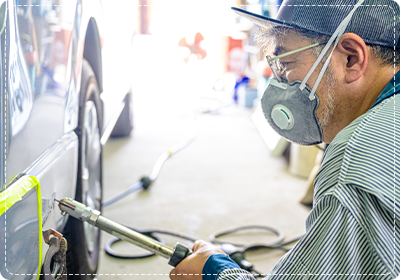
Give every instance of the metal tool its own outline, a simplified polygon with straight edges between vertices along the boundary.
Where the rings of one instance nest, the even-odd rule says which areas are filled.
[[[62,234],[53,229],[48,229],[50,230],[43,231],[43,235],[44,241],[50,246],[46,254],[44,264],[44,273],[40,279],[49,280],[67,280],[66,254],[67,248],[67,242]]]
[[[122,240],[129,242],[164,258],[169,259],[168,264],[175,267],[184,259],[193,252],[186,246],[178,242],[173,249],[157,241],[117,223],[100,215],[101,214],[98,210],[94,210],[70,198],[65,198],[59,201],[59,207],[63,215],[67,214],[84,222],[86,222],[119,238]]]

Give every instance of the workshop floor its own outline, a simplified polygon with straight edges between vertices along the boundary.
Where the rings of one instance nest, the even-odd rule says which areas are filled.
[[[232,105],[222,107],[218,114],[198,114],[196,120],[189,114],[195,111],[218,108],[227,101],[226,94],[214,92],[208,86],[203,64],[186,65],[178,62],[176,56],[165,55],[168,51],[160,53],[159,49],[160,43],[156,37],[144,36],[136,45],[135,69],[134,78],[134,117],[135,127],[131,137],[120,139],[110,139],[104,148],[104,201],[121,192],[145,175],[149,175],[159,155],[181,141],[196,128],[198,135],[194,142],[166,162],[157,180],[148,191],[137,192],[104,209],[103,215],[120,223],[140,229],[163,229],[177,231],[204,240],[209,240],[209,235],[214,232],[243,225],[267,225],[281,230],[288,239],[301,235],[305,232],[305,221],[310,209],[298,203],[306,191],[306,180],[292,175],[288,171],[287,161],[283,158],[272,158],[250,117],[251,110]],[[163,258],[156,257],[140,260],[124,260],[112,258],[105,254],[104,248],[111,235],[103,234],[98,280],[121,279],[167,279],[171,268]],[[268,273],[284,252],[275,250],[259,252],[249,255],[247,260],[252,261],[259,272]],[[274,240],[273,234],[252,233],[247,236],[236,235],[233,241],[251,243]],[[140,252],[134,246],[124,244],[114,247],[124,252]],[[166,236],[162,236],[171,247],[178,241],[191,246],[190,242]]]

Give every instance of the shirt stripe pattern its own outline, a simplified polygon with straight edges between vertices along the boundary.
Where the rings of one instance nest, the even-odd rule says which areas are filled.
[[[354,121],[339,133],[325,151],[320,171],[315,180],[314,206],[306,222],[306,234],[275,266],[265,279],[393,279],[400,275],[400,243],[400,210],[397,205],[400,200],[399,174],[400,164],[399,154],[396,150],[397,136],[400,131],[400,111],[396,105],[400,103],[399,95],[394,95],[378,104]],[[243,270],[235,268],[222,271],[218,276],[217,280],[255,280],[254,276]]]

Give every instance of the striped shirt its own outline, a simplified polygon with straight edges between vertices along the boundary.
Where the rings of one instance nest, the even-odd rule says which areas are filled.
[[[381,94],[385,99],[378,102],[363,115],[356,119],[339,133],[325,151],[320,170],[315,180],[314,205],[306,221],[306,233],[290,251],[282,257],[265,279],[372,279],[393,279],[400,275],[400,211],[397,205],[400,201],[400,161],[398,140],[400,136],[400,96],[392,93],[399,91],[392,80]],[[225,263],[225,269],[214,273],[214,277],[207,276],[202,279],[235,280],[246,280],[255,279],[251,274],[232,264],[229,269]],[[203,270],[210,274],[217,258],[212,261],[207,261]],[[400,73],[395,75],[400,80]]]

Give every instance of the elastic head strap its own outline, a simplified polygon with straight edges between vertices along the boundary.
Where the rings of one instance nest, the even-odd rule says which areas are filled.
[[[365,0],[359,0],[358,2],[351,11],[341,23],[337,28],[322,51],[313,65],[301,83],[300,88],[302,90],[304,89],[308,80],[317,67],[320,62],[328,51],[334,40],[335,42],[331,52],[329,56],[325,62],[321,71],[317,78],[309,97],[310,101],[315,99],[315,92],[329,64],[332,54],[349,23],[353,15],[356,10]]]

